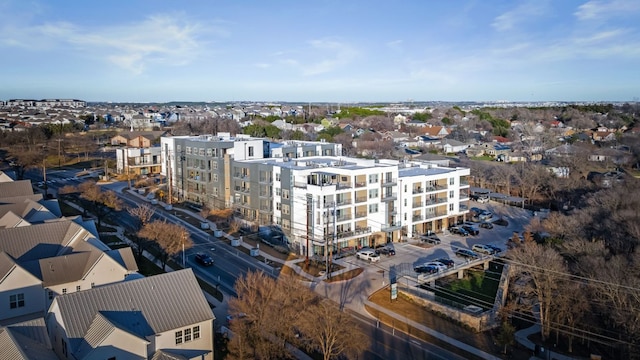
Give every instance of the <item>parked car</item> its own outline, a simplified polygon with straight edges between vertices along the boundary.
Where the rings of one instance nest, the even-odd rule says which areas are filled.
[[[503,251],[502,248],[499,247],[494,245],[489,244],[485,245],[487,246],[493,250],[495,255],[496,254],[499,253]]]
[[[485,222],[487,221],[483,222],[480,225],[481,228],[490,229],[491,229],[493,228],[493,224],[489,222]]]
[[[433,274],[438,272],[438,270],[436,267],[432,266],[428,266],[423,264],[424,265],[419,265],[414,268],[414,270],[416,273],[423,274]]]
[[[463,236],[469,236],[469,232],[464,229],[464,228],[456,226],[452,226],[454,227],[450,227],[449,230],[452,234],[455,234]]]
[[[488,195],[482,195],[478,197],[477,202],[481,203],[485,203],[489,202],[490,199]]]
[[[436,260],[436,261],[441,263],[445,265],[449,268],[454,267],[455,263],[453,260],[446,258],[440,258]]]
[[[469,210],[472,212],[476,214],[479,214],[486,210],[484,210],[477,207],[473,207]]]
[[[456,255],[461,257],[470,258],[478,258],[479,256],[480,255],[471,250],[462,248],[458,248],[455,252]]]
[[[475,236],[479,234],[479,230],[473,226],[464,224],[466,225],[462,225],[462,228],[468,232],[471,235]]]
[[[386,255],[391,256],[396,254],[394,247],[390,244],[384,244],[376,246],[375,251],[378,255],[382,254]]]
[[[373,250],[369,249],[367,250],[361,250],[356,253],[356,257],[357,259],[366,260],[370,262],[376,262],[380,261],[380,256]]]
[[[447,266],[440,262],[436,261],[432,261],[424,264],[426,266],[431,266],[435,267],[438,271],[438,272],[442,272],[447,270]]]
[[[424,234],[420,236],[420,241],[436,245],[441,243],[441,241],[438,237],[438,236],[433,233],[428,233],[430,234]]]
[[[207,266],[211,266],[214,264],[214,260],[208,254],[202,253],[197,253],[195,256],[196,261],[202,265]]]
[[[492,248],[486,245],[482,244],[476,244],[472,246],[472,250],[477,253],[483,253],[481,254],[491,255],[495,253],[495,250]]]
[[[478,217],[481,219],[479,220],[488,220],[492,218],[493,217],[493,213],[489,211],[482,211],[484,212],[480,213]]]

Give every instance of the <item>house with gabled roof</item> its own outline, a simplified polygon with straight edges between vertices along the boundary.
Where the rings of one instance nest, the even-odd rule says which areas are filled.
[[[87,359],[143,359],[166,358],[161,356],[169,355],[176,359],[194,359],[213,360],[213,314],[191,269],[177,271],[119,283],[56,297],[48,310],[47,323],[54,350],[60,358]]]
[[[1,359],[21,360],[30,360],[34,359],[43,360],[58,360],[58,358],[52,349],[52,345],[48,335],[44,319],[40,316],[39,318],[18,323],[0,327],[0,349],[2,349],[0,356]]]
[[[128,276],[136,274],[137,266],[130,247],[112,250],[82,226],[70,219],[59,220],[24,226],[0,229],[0,308],[10,310],[0,312],[0,321],[11,319],[19,319],[30,314],[42,314],[55,296],[125,280]]]

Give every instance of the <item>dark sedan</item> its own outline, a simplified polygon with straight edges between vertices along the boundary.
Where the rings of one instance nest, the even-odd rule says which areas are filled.
[[[452,260],[447,258],[440,258],[436,260],[436,261],[441,263],[445,265],[449,268],[453,267],[455,264],[456,263]]]
[[[211,266],[214,264],[214,260],[208,255],[203,253],[199,253],[195,255],[195,257],[196,261],[202,265],[207,266]]]
[[[438,268],[434,266],[428,265],[418,265],[420,266],[416,266],[414,269],[415,272],[421,274],[433,274],[438,272]]]
[[[456,255],[461,257],[470,258],[478,258],[479,256],[480,255],[471,250],[467,249],[460,248],[455,251],[455,253]]]

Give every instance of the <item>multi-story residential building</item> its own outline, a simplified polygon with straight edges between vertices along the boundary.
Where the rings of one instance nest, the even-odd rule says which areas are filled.
[[[301,254],[322,255],[327,253],[385,243],[419,235],[429,231],[437,231],[463,219],[468,210],[469,168],[448,168],[429,163],[413,162],[408,163],[391,160],[374,160],[338,157],[315,156],[295,159],[276,159],[243,162],[261,165],[260,178],[273,178],[273,194],[263,200],[255,211],[262,212],[262,206],[273,208],[272,221],[282,227]],[[265,185],[258,182],[260,189]]]
[[[213,322],[215,318],[191,269],[183,270],[119,283],[56,297],[47,314],[47,326],[53,349],[60,359],[192,359],[213,360]]]
[[[154,174],[158,174],[161,172],[162,160],[160,146],[155,147],[139,148],[120,148],[116,149],[116,164],[117,172],[121,174],[143,175]]]
[[[341,145],[323,142],[289,141],[281,143],[275,143],[265,139],[241,135],[232,136],[228,133],[212,135],[161,137],[162,163],[162,174],[167,177],[174,197],[191,202],[208,205],[213,208],[226,208],[236,205],[247,219],[271,223],[271,216],[259,216],[257,211],[264,203],[263,199],[271,193],[269,187],[272,178],[267,177],[268,168],[261,167],[258,163],[242,163],[246,160],[259,160],[271,158],[295,158],[304,156],[327,155],[331,156],[340,155],[342,151]],[[256,186],[250,186],[251,182],[255,182]]]
[[[225,134],[218,136],[182,137],[162,138],[163,154],[168,154],[168,159],[163,164],[163,173],[170,178],[174,192],[193,202],[207,204],[216,208],[233,206],[245,220],[259,224],[279,224],[301,254],[325,254],[329,251],[367,246],[389,241],[398,241],[430,231],[438,231],[464,218],[468,210],[469,192],[468,177],[470,172],[469,168],[450,168],[431,163],[360,159],[341,157],[341,145],[322,142],[285,142],[277,144],[265,140],[241,136],[233,138]]]

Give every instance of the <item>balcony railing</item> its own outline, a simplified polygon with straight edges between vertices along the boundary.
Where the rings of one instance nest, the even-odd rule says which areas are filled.
[[[420,202],[414,202],[412,205],[413,208],[418,208],[422,206],[422,203]]]
[[[382,185],[385,186],[389,185],[393,185],[397,184],[397,179],[395,178],[383,178],[382,181]]]
[[[367,213],[365,212],[358,212],[360,213],[356,213],[355,216],[356,219],[361,218],[363,218],[367,216]]]
[[[367,201],[367,197],[356,197],[355,202],[356,203],[362,203]]]
[[[366,187],[367,186],[366,182],[356,182],[355,185],[356,188]]]
[[[342,198],[344,199],[339,199],[336,201],[336,205],[339,206],[347,205],[351,204],[351,199],[349,198]]]
[[[398,208],[396,207],[394,207],[390,209],[389,212],[389,213],[394,215],[397,214],[398,210]]]
[[[460,186],[469,186],[470,184],[468,180],[466,180],[460,179]]]
[[[423,220],[423,216],[421,215],[414,215],[413,214],[412,219],[414,222],[416,221],[420,221]]]
[[[397,197],[397,193],[385,193],[387,194],[383,194],[381,198],[381,201],[388,201],[395,200]]]
[[[447,215],[447,213],[442,211],[435,211],[437,212],[426,213],[425,218],[425,219],[429,219],[438,217]]]
[[[338,222],[351,220],[352,218],[351,214],[341,214],[336,216],[336,221]]]
[[[236,192],[248,193],[250,192],[250,188],[248,187],[244,187],[236,186],[235,189]]]
[[[421,188],[414,188],[413,190],[413,194],[419,194],[423,193],[424,190]]]
[[[427,199],[425,202],[425,206],[430,206],[445,203],[447,202],[447,198],[438,198],[434,199]]]
[[[392,223],[385,224],[381,227],[381,231],[385,232],[389,232],[393,231],[398,230],[401,228],[401,224],[398,222],[390,222]]]

